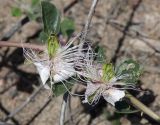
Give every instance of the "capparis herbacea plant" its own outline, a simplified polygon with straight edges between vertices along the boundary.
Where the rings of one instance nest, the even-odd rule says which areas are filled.
[[[135,86],[136,82],[140,75],[140,67],[135,61],[131,60],[126,60],[128,61],[125,61],[117,67],[115,69],[112,64],[108,63],[103,63],[100,65],[96,65],[92,63],[87,63],[86,68],[87,69],[83,70],[82,74],[88,78],[86,81],[87,82],[87,86],[85,94],[85,100],[82,102],[86,102],[90,104],[97,103],[101,96],[108,102],[114,106],[116,105],[114,104],[125,96],[125,90],[132,89],[136,89]]]
[[[42,19],[44,27],[44,30],[42,34],[43,42],[45,42],[45,46],[43,51],[38,51],[36,50],[23,48],[24,56],[35,65],[40,76],[42,82],[45,88],[49,89],[54,93],[52,94],[58,95],[63,94],[68,91],[69,92],[72,86],[76,81],[84,83],[86,89],[84,93],[83,99],[83,103],[87,103],[91,105],[97,104],[101,97],[102,97],[109,103],[115,107],[116,102],[121,101],[125,97],[130,98],[131,103],[133,103],[136,108],[138,108],[144,112],[157,121],[160,120],[158,116],[144,105],[131,95],[128,93],[128,89],[137,90],[136,85],[141,73],[141,68],[137,62],[130,59],[123,62],[116,66],[114,66],[110,63],[108,63],[104,60],[100,62],[97,58],[101,56],[99,52],[96,54],[88,43],[86,48],[86,42],[82,40],[80,43],[74,42],[81,36],[77,34],[77,37],[72,38],[71,35],[74,30],[74,24],[71,20],[66,18],[62,20],[60,16],[60,13],[54,5],[45,1],[41,1],[42,13]],[[69,41],[65,45],[60,42],[59,37],[61,34],[68,37]]]
[[[50,79],[50,84],[51,82],[50,88],[54,83],[61,82],[62,82],[71,77],[77,74],[79,74],[79,71],[75,70],[75,67],[82,66],[80,65],[84,66],[84,64],[82,63],[81,64],[77,62],[81,62],[85,59],[85,55],[83,52],[85,49],[82,48],[83,43],[76,45],[72,46],[72,44],[74,41],[74,39],[68,42],[65,46],[61,46],[59,42],[58,41],[57,37],[55,34],[51,34],[47,41],[48,44],[45,47],[43,52],[39,53],[31,49],[22,49],[24,50],[24,54],[27,60],[31,60],[36,67],[42,81],[43,85],[47,88],[49,88],[48,84],[46,84],[47,80]]]
[[[52,87],[54,83],[61,82],[62,82],[71,77],[77,75],[75,74],[79,74],[79,71],[75,70],[75,67],[84,66],[84,63],[85,55],[84,51],[87,51],[87,53],[91,52],[83,48],[83,43],[77,44],[78,45],[73,45],[73,41],[74,42],[76,37],[70,40],[69,40],[67,44],[63,46],[59,41],[58,39],[58,35],[60,26],[60,16],[58,10],[51,4],[47,2],[42,2],[42,9],[44,28],[45,34],[47,38],[47,43],[44,48],[44,51],[40,52],[31,49],[27,49],[23,48],[24,56],[25,56],[27,60],[32,61],[33,63],[36,67],[41,79],[44,86],[48,89]],[[54,15],[53,22],[48,19],[48,13],[51,11]],[[50,85],[46,84],[48,79],[50,80]],[[47,6],[51,7],[48,10]],[[80,62],[82,63],[77,63]]]

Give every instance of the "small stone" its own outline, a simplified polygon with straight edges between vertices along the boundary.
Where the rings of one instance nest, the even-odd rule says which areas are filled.
[[[148,123],[148,120],[144,118],[142,118],[140,122],[140,123],[145,125],[146,124]]]

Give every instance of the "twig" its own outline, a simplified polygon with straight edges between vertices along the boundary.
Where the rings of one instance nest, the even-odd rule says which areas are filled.
[[[108,14],[106,16],[105,20],[105,24],[109,24],[108,23],[111,19],[115,19],[123,12],[122,9],[124,6],[124,4],[127,2],[124,0],[120,0],[116,1],[112,1],[111,8],[108,12]]]
[[[14,47],[23,48],[21,47],[25,48],[29,48],[42,51],[44,50],[44,46],[42,45],[33,44],[29,43],[21,43],[10,41],[6,42],[4,41],[0,41],[0,47]]]
[[[41,85],[30,97],[26,99],[26,100],[23,104],[18,107],[7,116],[4,121],[6,121],[13,117],[13,116],[22,110],[29,102],[33,100],[33,99],[40,91],[43,87],[43,85]]]
[[[0,40],[1,40],[0,42],[0,46],[9,47],[17,47],[22,48],[22,46],[23,45],[24,48],[29,48],[42,51],[44,50],[44,46],[40,45],[31,44],[27,43],[24,43],[21,45],[20,43],[11,41],[7,41],[13,34],[14,36],[14,33],[18,30],[25,24],[29,22],[29,19],[26,15],[25,17],[16,23],[11,29],[10,31],[5,34],[4,35]],[[63,11],[65,13],[77,3],[79,3],[77,2],[81,0],[74,0],[64,8]]]
[[[0,100],[0,111],[7,115],[9,114],[9,113],[8,109],[5,108],[1,102]],[[12,122],[16,125],[20,125],[19,121],[13,117],[12,119],[11,117]],[[3,122],[5,122],[4,119]]]
[[[82,37],[82,40],[85,40],[87,35],[90,24],[95,10],[96,6],[98,2],[98,0],[93,0],[92,3],[88,16],[86,21],[84,29],[84,33]]]
[[[16,31],[17,31],[25,24],[29,22],[29,17],[26,16],[24,17],[20,20],[12,27],[11,28],[8,32],[4,34],[0,40],[5,41],[6,41],[12,37]]]
[[[65,7],[64,6],[63,13],[65,13],[77,3],[79,3],[77,2],[81,0],[73,0],[72,2]]]
[[[160,74],[160,71],[158,65],[157,67],[151,66],[147,66],[149,65],[145,66],[144,67],[144,71],[151,73],[156,73]]]
[[[0,121],[0,125],[14,125],[9,123],[8,123]]]
[[[74,121],[84,110],[84,109],[81,105],[74,110],[73,111],[72,113],[71,111],[71,117],[73,117]],[[68,118],[65,120],[65,124],[69,123],[70,119],[71,118]]]
[[[69,116],[69,123],[70,125],[74,125],[74,123],[73,118],[71,114],[72,114],[71,101],[71,96],[69,96],[68,99],[68,107],[66,108],[68,108],[67,112],[67,116]]]
[[[108,23],[113,27],[122,32],[128,33],[126,34],[133,37],[135,37],[140,36],[145,38],[149,38],[147,35],[143,33],[138,31],[137,29],[132,29],[131,27],[128,31],[124,31],[125,26],[122,22],[115,20],[109,20]],[[132,22],[131,25],[132,27]]]
[[[116,63],[118,56],[118,55],[120,51],[122,46],[123,46],[125,38],[126,38],[126,31],[128,31],[129,30],[132,23],[132,21],[134,17],[135,13],[140,5],[140,4],[142,1],[143,0],[138,0],[137,2],[136,0],[136,4],[132,7],[132,12],[130,13],[128,21],[126,23],[125,27],[124,27],[122,36],[119,38],[117,47],[114,54],[111,59],[111,61],[113,64],[117,64]]]
[[[6,41],[10,39],[22,26],[26,24],[30,21],[28,16],[26,16],[24,17],[17,22],[16,23],[12,28],[11,26],[11,29],[3,35],[0,39],[2,41]],[[63,13],[65,13],[76,4],[79,0],[75,0],[73,1],[68,5],[65,7],[63,11],[65,12]]]
[[[159,123],[160,123],[160,116],[159,116],[146,106],[133,96],[132,95],[128,93],[128,94],[125,96],[129,98],[131,102],[134,106],[142,111],[153,119]]]
[[[25,125],[30,125],[35,119],[35,118],[39,116],[44,109],[49,105],[52,100],[52,96],[50,96],[42,106],[39,110],[37,113],[36,111],[36,114],[30,119],[32,120],[28,120],[30,121]]]
[[[150,40],[154,40],[152,39],[148,36],[147,35],[142,33],[135,29],[131,29],[131,28],[127,31],[125,31],[126,35],[130,37],[138,39],[142,41],[148,46],[155,51],[155,52],[160,53],[160,50],[154,45],[150,42],[148,41]],[[113,20],[112,20],[108,22],[112,25],[111,26],[115,28],[121,32],[124,32],[124,28],[125,26],[121,23],[117,21]]]
[[[69,96],[68,92],[66,92],[63,97],[63,100],[61,108],[60,119],[59,123],[60,125],[64,125],[65,117],[66,108],[67,104],[68,96]]]

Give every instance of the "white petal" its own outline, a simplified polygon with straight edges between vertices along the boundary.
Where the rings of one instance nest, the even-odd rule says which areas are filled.
[[[44,85],[48,79],[50,74],[50,70],[49,66],[45,66],[40,63],[36,62],[37,63],[34,63],[37,69],[43,84]]]
[[[89,95],[93,95],[91,94],[95,93],[95,91],[101,86],[97,84],[97,85],[94,84],[90,82],[86,84],[88,85],[87,86],[85,94]]]
[[[73,72],[65,70],[61,70],[60,73],[56,74],[53,76],[55,84],[57,82],[59,82],[65,80],[74,75],[75,75],[75,72]]]
[[[45,89],[51,89],[46,83],[44,86]]]
[[[108,89],[110,90],[106,90],[103,94],[104,99],[108,102],[114,106],[115,106],[115,102],[119,101],[119,100],[125,96],[125,92],[122,90],[112,89]]]
[[[85,100],[83,100],[83,103],[89,103],[88,98],[90,96],[96,92],[100,86],[101,85],[97,84],[96,85],[91,83],[90,81],[88,84],[87,82],[87,86],[85,94]],[[99,95],[95,94],[95,99],[97,99],[102,95],[97,94]],[[94,98],[92,102],[96,101],[98,100],[94,100]]]

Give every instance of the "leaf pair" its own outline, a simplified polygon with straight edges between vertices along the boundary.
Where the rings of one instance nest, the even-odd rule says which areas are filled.
[[[49,36],[54,33],[55,34],[59,34],[60,32],[61,31],[63,35],[65,35],[69,36],[73,33],[74,29],[74,22],[71,20],[67,18],[65,18],[61,23],[61,18],[59,10],[57,9],[55,5],[51,4],[51,3],[46,1],[42,1],[41,3],[42,9],[42,17],[44,28],[44,32]]]
[[[140,75],[142,70],[141,69],[140,65],[136,62],[130,59],[128,60],[127,60],[122,63],[117,67],[116,68],[116,76],[123,76],[122,81],[126,83],[131,83],[135,84],[139,78]]]
[[[74,29],[74,25],[73,21],[70,20],[66,18],[67,19],[65,19],[61,22],[60,12],[59,11],[56,7],[55,5],[51,4],[51,3],[46,1],[42,1],[41,3],[42,9],[42,17],[44,28],[44,32],[41,33],[41,38],[44,38],[44,41],[47,41],[48,45],[48,52],[50,57],[53,57],[56,51],[59,46],[58,38],[57,36],[60,32],[60,31],[65,35],[69,36],[73,33]]]

